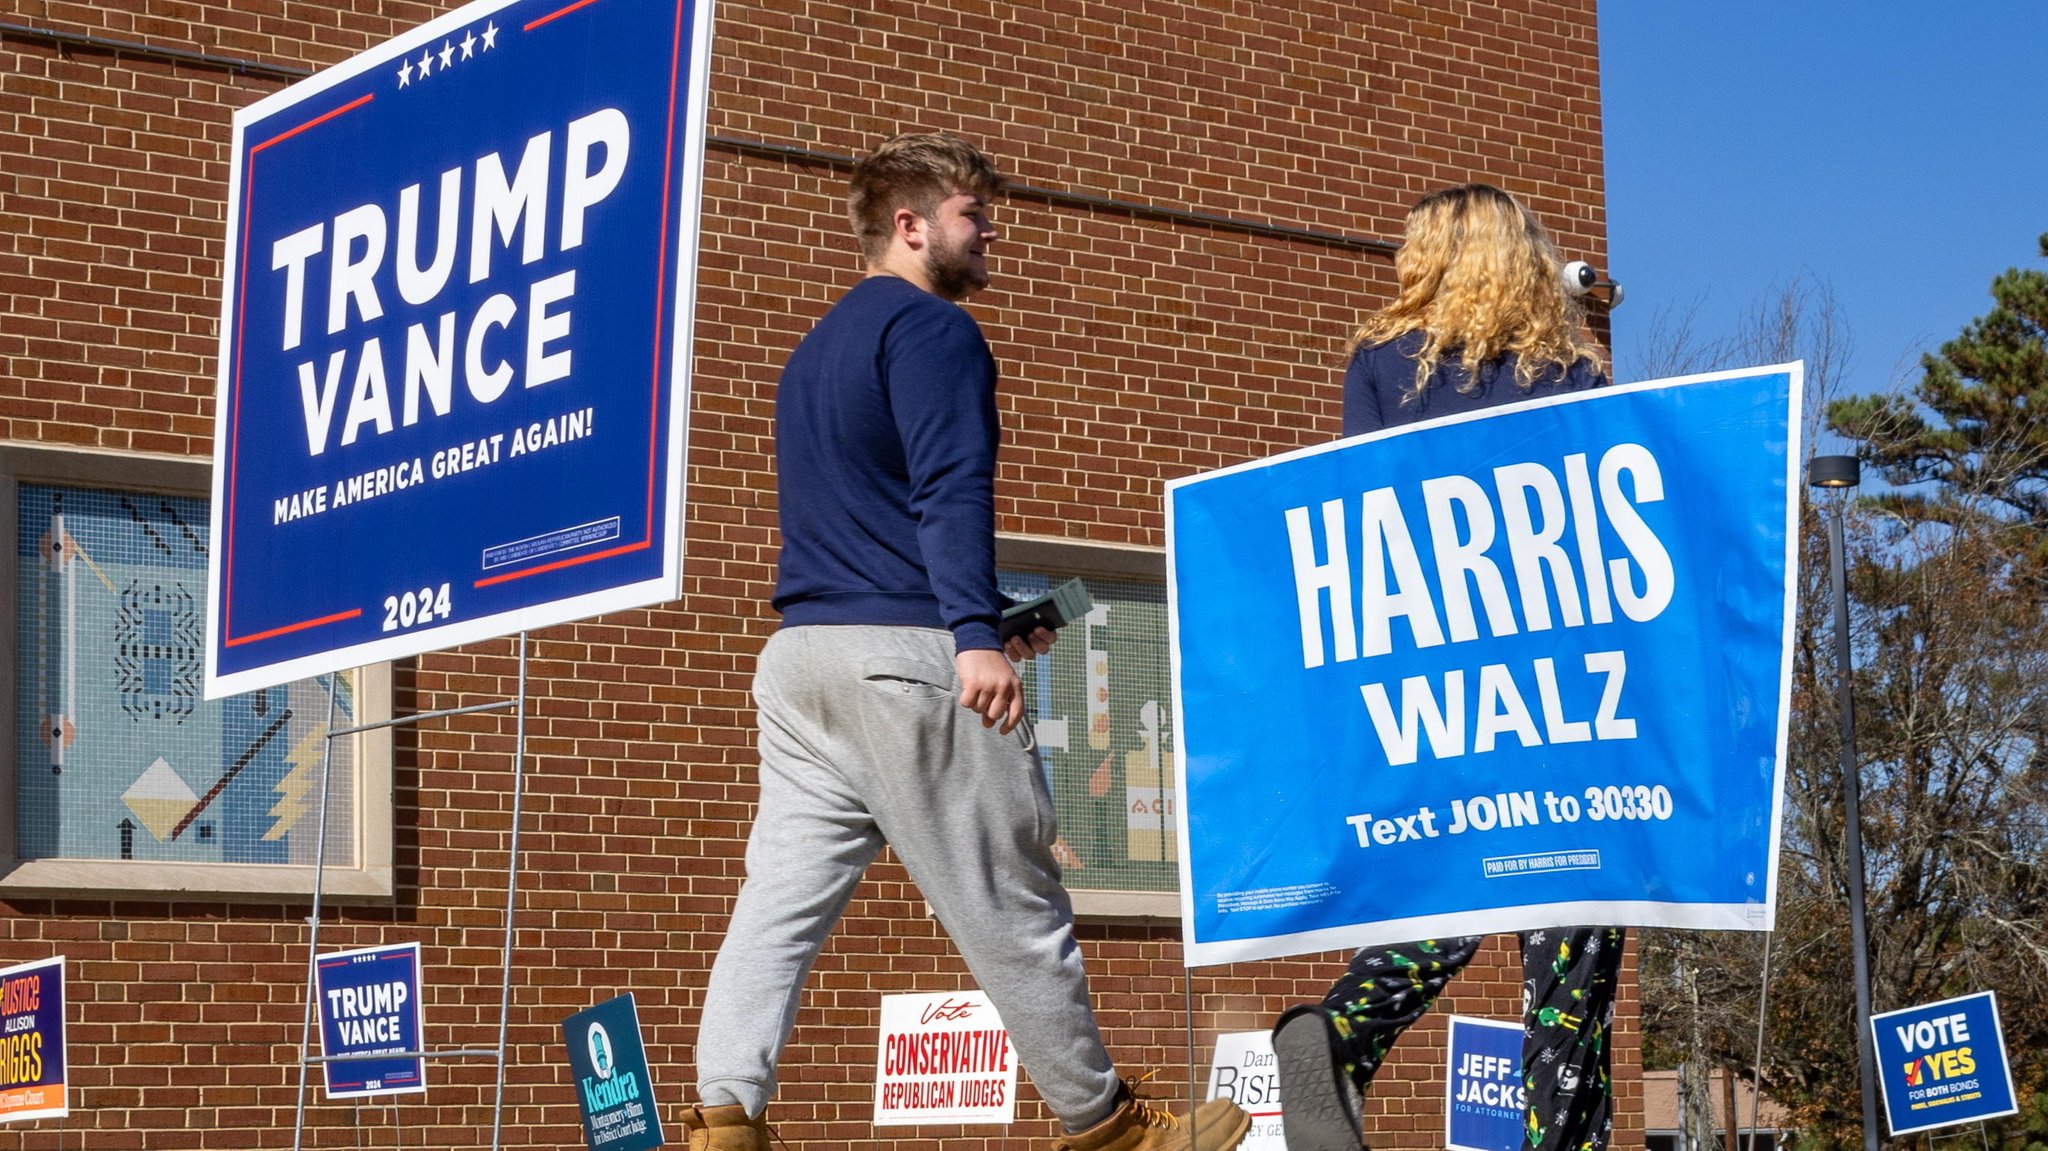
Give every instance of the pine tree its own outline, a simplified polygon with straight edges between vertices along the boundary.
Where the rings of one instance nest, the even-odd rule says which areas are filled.
[[[1910,393],[1842,400],[1827,405],[1828,422],[1890,486],[1859,500],[1849,582],[1855,609],[1857,759],[1863,779],[1873,1006],[1878,1012],[1984,990],[1997,990],[2017,1086],[2026,1101],[2048,1086],[2048,1062],[2035,1055],[2048,1041],[2048,854],[2041,832],[2048,819],[2043,736],[2048,730],[2048,271],[2013,268],[1993,279],[1991,310],[1923,361],[1921,379]],[[1838,1114],[1850,1114],[1854,1088],[1824,1071],[1807,1085]],[[1819,803],[1806,808],[1813,843],[1826,857],[1841,821]],[[1840,778],[1809,748],[1812,794],[1824,797]],[[1814,873],[1820,895],[1841,888],[1826,865]],[[1817,971],[1809,989],[1818,1001],[1828,998],[1825,973]],[[2016,1123],[2003,1126],[2009,1140],[2022,1139]],[[1833,676],[1819,665],[1816,689]]]
[[[2013,269],[1993,281],[1993,309],[1928,358],[1911,392],[1819,403],[1829,429],[1848,439],[1867,466],[1862,498],[1847,508],[1854,684],[1874,1007],[1879,1012],[1988,989],[1996,991],[2024,1114],[1988,1127],[1989,1142],[2017,1150],[2048,1126],[2048,1039],[2048,658],[2048,272]],[[1862,1145],[1847,900],[1847,879],[1828,554],[1821,515],[1811,507],[1804,517],[1776,933],[1768,939],[1739,933],[1643,932],[1640,945],[1646,1060],[1664,1064],[1705,1059],[1754,1075],[1764,944],[1771,952],[1762,1089],[1791,1112],[1803,1149],[1850,1148]],[[1847,352],[1836,342],[1831,300],[1796,288],[1759,312],[1747,331],[1719,344],[1682,350],[1700,367],[1805,360],[1812,394],[1827,402]]]
[[[1901,490],[1880,497],[1879,503],[1902,515],[1946,520],[1964,508],[1989,512],[2032,529],[2037,538],[2048,526],[2048,271],[2014,268],[1992,281],[1993,309],[1923,361],[1923,379],[1911,395],[1870,396],[1838,401],[1828,407],[1830,425],[1858,444],[1865,459]],[[2042,255],[2048,256],[2048,233],[2039,238]]]

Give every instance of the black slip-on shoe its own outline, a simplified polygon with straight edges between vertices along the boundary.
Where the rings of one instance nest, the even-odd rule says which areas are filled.
[[[1280,1078],[1283,1133],[1288,1151],[1359,1151],[1362,1145],[1361,1094],[1344,1071],[1334,1046],[1335,1034],[1326,1012],[1318,1005],[1300,1005],[1283,1014],[1271,1034]]]

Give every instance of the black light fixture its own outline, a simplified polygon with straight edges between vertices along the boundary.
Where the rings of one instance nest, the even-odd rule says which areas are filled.
[[[1854,488],[1860,484],[1860,461],[1856,456],[1846,455],[1812,456],[1808,466],[1808,481],[1810,486],[1826,489]]]
[[[1856,1017],[1855,1021],[1860,1072],[1864,1145],[1866,1151],[1878,1151],[1877,1089],[1870,1026],[1871,1002],[1866,921],[1866,899],[1860,823],[1860,781],[1854,741],[1853,687],[1844,556],[1843,518],[1850,491],[1860,484],[1860,461],[1853,455],[1812,456],[1807,471],[1809,486],[1836,494],[1827,503],[1835,638],[1840,744],[1840,764],[1845,800],[1845,846],[1850,908]]]

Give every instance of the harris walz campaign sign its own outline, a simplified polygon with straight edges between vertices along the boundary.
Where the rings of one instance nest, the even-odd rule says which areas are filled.
[[[680,586],[684,430],[710,20],[710,0],[479,0],[235,114],[212,510],[207,694],[211,697],[674,597]]]
[[[1608,388],[1363,436],[1175,482],[1168,486],[1169,599],[1182,775],[1183,912],[1189,966],[1421,938],[1583,923],[1768,930],[1773,920],[1796,535],[1802,368],[1798,364]]]

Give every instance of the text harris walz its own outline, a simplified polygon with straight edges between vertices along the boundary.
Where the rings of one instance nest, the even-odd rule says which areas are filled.
[[[1672,601],[1676,583],[1671,555],[1637,509],[1665,498],[1662,474],[1654,454],[1639,444],[1610,446],[1595,463],[1584,452],[1564,456],[1555,466],[1530,460],[1493,468],[1491,489],[1465,474],[1427,478],[1417,485],[1427,521],[1419,539],[1391,485],[1356,497],[1284,510],[1300,622],[1302,666],[1306,669],[1386,655],[1395,651],[1397,619],[1420,650],[1498,637],[1616,622],[1616,614],[1639,625],[1656,619]],[[1401,679],[1398,707],[1386,682],[1365,682],[1359,689],[1389,766],[1415,764],[1424,737],[1438,760],[1490,752],[1507,736],[1526,747],[1636,738],[1636,725],[1625,704],[1626,652],[1587,651],[1575,668],[1544,657],[1519,667],[1500,662]],[[1567,685],[1573,679],[1599,696],[1590,713],[1567,714]],[[1437,576],[1442,600],[1432,594],[1424,569],[1424,547]],[[1624,555],[1607,555],[1602,524],[1619,540]],[[1498,545],[1506,552],[1505,565],[1490,554]]]

